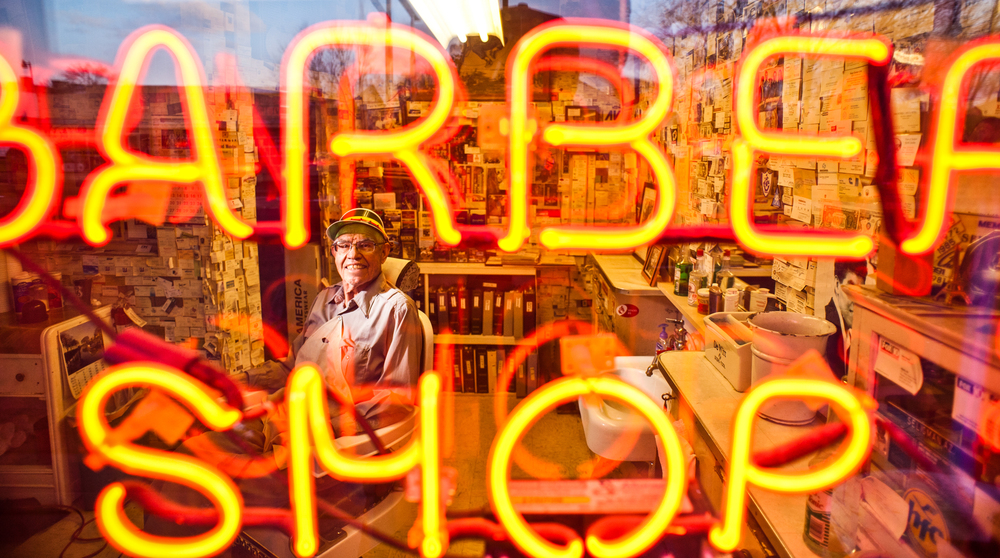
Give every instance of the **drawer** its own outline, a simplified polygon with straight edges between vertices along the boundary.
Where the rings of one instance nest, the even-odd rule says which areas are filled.
[[[19,395],[45,395],[42,360],[40,355],[6,355],[0,355],[0,396]]]

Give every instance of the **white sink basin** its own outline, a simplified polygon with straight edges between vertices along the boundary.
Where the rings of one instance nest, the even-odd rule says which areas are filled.
[[[588,448],[602,457],[619,461],[653,461],[657,451],[652,427],[644,417],[632,408],[616,401],[604,399],[599,403],[579,398],[578,402]],[[660,371],[654,371],[653,376],[647,377],[645,371],[652,360],[652,356],[615,357],[615,369],[606,372],[639,389],[659,406],[663,405],[662,395],[673,393]],[[633,444],[626,443],[630,439],[636,440]]]

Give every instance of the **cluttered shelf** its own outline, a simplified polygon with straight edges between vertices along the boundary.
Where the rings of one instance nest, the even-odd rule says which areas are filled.
[[[704,320],[707,316],[698,312],[696,306],[689,305],[687,296],[678,295],[674,294],[673,290],[674,286],[673,282],[660,282],[656,285],[659,290],[670,302],[683,317],[686,322],[696,329],[697,332],[704,335],[706,331]],[[746,285],[739,279],[735,279],[735,288],[743,289]]]
[[[481,335],[436,334],[434,337],[434,344],[441,344],[466,345],[468,344],[481,345],[534,345],[533,342],[527,339],[519,339],[512,336]]]
[[[687,296],[677,295],[673,293],[674,283],[661,282],[656,285],[659,290],[670,302],[681,315],[686,322],[696,329],[697,332],[704,335],[706,330],[704,323],[704,319],[706,316],[699,313],[696,306],[689,305]]]
[[[433,262],[422,261],[418,263],[420,274],[437,275],[512,275],[535,276],[535,268],[531,266],[497,266],[487,265],[483,263]]]
[[[727,465],[732,449],[731,423],[734,409],[738,407],[743,395],[733,389],[705,357],[703,352],[681,351],[661,353],[660,362],[682,402],[691,409],[695,420],[706,434],[706,439],[713,454],[719,457],[722,465]],[[758,522],[769,540],[782,558],[810,558],[818,556],[806,546],[802,536],[807,496],[772,493],[750,485],[747,504],[748,510]],[[753,446],[754,451],[773,447],[789,441],[818,427],[820,423],[816,422],[809,426],[785,426],[759,419],[755,423]],[[811,456],[807,456],[782,467],[786,471],[792,472],[806,469]]]
[[[502,263],[502,257],[491,258],[487,263],[473,262],[455,262],[423,261],[417,262],[420,273],[428,275],[510,275],[535,276],[537,266],[576,266],[576,259],[572,256],[547,254],[531,260],[529,264],[520,264]]]

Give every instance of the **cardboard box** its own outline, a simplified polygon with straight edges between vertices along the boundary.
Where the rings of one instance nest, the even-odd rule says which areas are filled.
[[[878,266],[876,276],[876,284],[877,288],[890,294],[912,296],[925,296],[930,294],[934,278],[933,257],[931,253],[921,256],[913,256],[903,253],[885,237],[881,237],[879,241],[878,258]]]

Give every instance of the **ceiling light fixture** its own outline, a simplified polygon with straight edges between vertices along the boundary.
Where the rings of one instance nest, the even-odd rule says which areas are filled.
[[[481,41],[486,42],[490,34],[498,37],[503,45],[504,39],[500,15],[499,0],[408,0],[411,5],[427,25],[430,31],[445,48],[455,36],[464,44],[468,35],[478,35]]]

